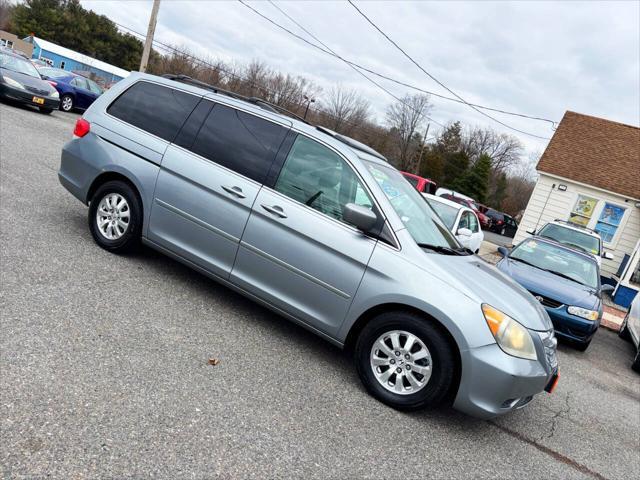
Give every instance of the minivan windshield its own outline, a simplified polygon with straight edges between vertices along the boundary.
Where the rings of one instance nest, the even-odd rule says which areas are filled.
[[[452,230],[459,211],[461,209],[443,203],[431,198],[426,199],[429,204],[436,212],[440,217],[448,228]]]
[[[547,242],[538,240],[533,237],[524,241],[513,250],[509,256],[510,259],[519,261],[550,272],[569,279],[597,290],[599,281],[597,265],[593,259],[587,256]]]
[[[408,183],[401,173],[393,168],[368,161],[363,161],[389,200],[392,206],[415,241],[422,246],[430,246],[442,249],[451,249],[460,250],[461,246],[435,212],[424,199],[419,192]]]
[[[578,248],[589,253],[596,255],[600,255],[600,241],[598,237],[581,232],[572,228],[568,228],[563,226],[550,223],[544,226],[538,233],[538,235],[555,240],[556,241],[571,247]]]

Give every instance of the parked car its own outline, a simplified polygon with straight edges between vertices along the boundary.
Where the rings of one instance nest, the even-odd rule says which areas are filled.
[[[443,192],[439,188],[437,196],[450,200],[466,207],[474,211],[478,218],[481,224],[481,228],[487,230],[491,228],[492,222],[491,218],[486,215],[480,211],[480,209],[474,200],[469,197],[465,196],[456,192],[451,193]]]
[[[245,98],[182,76],[158,77],[134,72],[96,100],[76,123],[73,139],[63,146],[59,178],[63,186],[88,207],[89,228],[97,245],[115,254],[132,250],[141,241],[257,301],[341,347],[353,349],[357,371],[368,393],[396,409],[411,410],[442,404],[450,399],[459,411],[486,418],[523,408],[538,392],[553,390],[558,378],[552,323],[544,309],[526,292],[490,265],[467,252],[417,191],[376,151],[354,140],[277,112],[281,108],[257,99]]]
[[[30,58],[30,62],[36,66],[36,68],[45,67],[50,67],[50,65],[46,62],[40,59]]]
[[[636,294],[631,304],[619,331],[619,335],[622,339],[632,341],[636,351],[631,366],[633,370],[640,373],[640,294]]]
[[[513,218],[505,213],[489,208],[487,208],[484,212],[492,221],[490,229],[491,231],[500,235],[513,238],[517,232],[518,224]]]
[[[524,240],[510,252],[506,247],[499,247],[498,251],[504,257],[497,265],[498,269],[511,277],[526,289],[544,306],[552,321],[557,335],[574,343],[580,351],[586,350],[599,326],[603,311],[601,298],[602,292],[614,290],[610,285],[601,285],[598,265],[592,255],[573,249],[553,240],[541,237],[531,237]]]
[[[600,267],[602,258],[613,260],[614,256],[609,252],[604,251],[602,239],[598,233],[590,229],[572,224],[568,222],[556,219],[554,221],[547,223],[536,232],[535,229],[526,233],[552,239],[570,247],[575,248],[593,255],[596,259]]]
[[[433,194],[438,189],[436,182],[426,178],[406,172],[400,172],[410,184],[420,192],[423,193]]]
[[[60,94],[60,109],[66,112],[76,110],[86,110],[104,91],[97,83],[90,79],[65,70],[49,67],[43,67],[39,69],[41,76],[50,82]]]
[[[0,97],[13,101],[38,107],[42,113],[49,114],[59,105],[59,94],[50,84],[43,80],[35,67],[28,60],[21,56],[5,51],[0,51]]]
[[[470,209],[464,206],[441,197],[428,194],[422,194],[426,199],[429,204],[437,213],[443,222],[456,237],[461,244],[477,254],[484,239],[484,235],[480,227],[480,223],[475,213]]]

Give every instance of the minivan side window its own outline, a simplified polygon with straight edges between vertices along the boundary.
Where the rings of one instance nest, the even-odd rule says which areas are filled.
[[[200,99],[200,97],[182,92],[168,87],[148,82],[141,81],[136,83],[119,96],[107,109],[108,114],[170,142],[174,139],[181,127]]]
[[[280,125],[253,115],[216,103],[201,128],[190,150],[197,154],[258,182],[263,183],[272,164],[276,154],[285,137],[288,129]]]
[[[354,172],[340,156],[317,142],[303,136],[299,134],[287,158],[274,187],[275,190],[291,198],[339,221],[343,221],[343,208],[348,203],[354,203],[372,209],[372,201]]]

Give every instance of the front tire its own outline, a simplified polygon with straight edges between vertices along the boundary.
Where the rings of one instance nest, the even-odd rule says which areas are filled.
[[[443,403],[448,397],[457,380],[456,357],[454,350],[447,337],[432,321],[417,314],[399,311],[380,314],[368,323],[361,332],[356,343],[355,356],[356,369],[365,388],[372,396],[395,409],[408,411],[437,406]]]
[[[74,106],[74,101],[72,96],[67,94],[64,94],[60,99],[60,107],[59,105],[60,110],[64,111],[65,112],[70,112],[73,110]]]
[[[632,340],[628,329],[628,313],[627,313],[618,332],[618,336],[622,339],[628,341]]]
[[[635,357],[633,362],[631,366],[632,369],[637,372],[640,373],[640,346],[639,346]]]
[[[88,216],[89,228],[94,239],[99,246],[108,251],[119,254],[132,251],[139,245],[142,223],[142,207],[138,195],[130,185],[122,181],[109,181],[98,188],[92,198],[90,204]]]
[[[587,350],[591,342],[591,340],[588,340],[590,341],[575,344],[575,347],[577,350],[583,352]]]

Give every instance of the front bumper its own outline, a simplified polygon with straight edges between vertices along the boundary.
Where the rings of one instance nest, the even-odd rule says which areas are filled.
[[[478,418],[490,418],[508,413],[525,406],[538,394],[544,391],[557,373],[557,363],[555,359],[555,346],[545,349],[541,337],[534,338],[538,359],[534,361],[514,357],[503,352],[497,344],[488,345],[462,352],[462,372],[459,390],[453,405],[456,409]],[[548,338],[553,339],[552,333],[548,333]],[[539,334],[532,332],[532,336]]]
[[[59,107],[59,98],[57,98],[36,94],[27,90],[20,89],[12,87],[3,83],[0,83],[0,97],[25,104],[28,104],[37,107],[46,108],[54,110]],[[36,97],[44,99],[44,103],[42,104],[35,103],[32,99]]]
[[[600,324],[600,319],[594,321],[585,319],[569,314],[565,305],[557,308],[544,307],[546,310],[554,326],[555,331],[558,336],[575,342],[586,343],[592,339]]]

